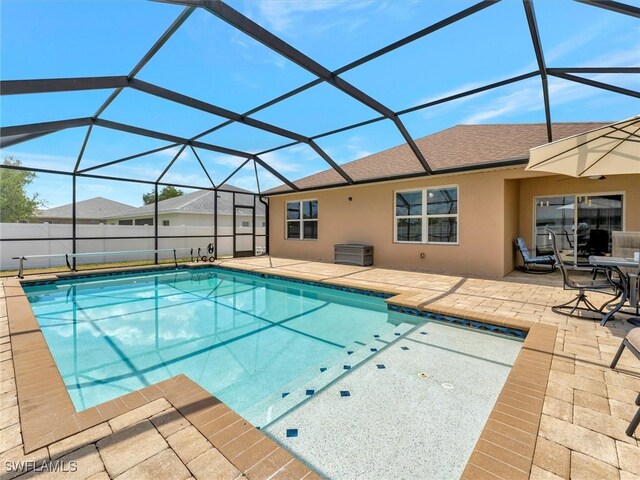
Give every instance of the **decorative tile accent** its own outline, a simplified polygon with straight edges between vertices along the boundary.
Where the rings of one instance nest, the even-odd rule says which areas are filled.
[[[289,395],[289,392],[283,392],[282,394],[282,398],[284,398]]]
[[[420,334],[423,335],[427,335],[428,333],[429,332],[421,331]]]
[[[294,438],[298,436],[298,429],[287,429],[286,432],[286,437],[289,438]]]
[[[350,355],[354,353],[353,351],[348,351],[347,354]]]
[[[314,394],[315,392],[315,390],[311,389],[307,389],[305,393],[306,393],[306,395],[310,396]]]
[[[349,365],[343,365],[343,369],[346,370],[350,370],[351,368],[351,366]]]
[[[409,350],[409,347],[403,346],[402,345],[401,349],[407,351],[405,350]]]
[[[398,332],[395,332],[394,334],[395,336],[399,336],[402,335]]]
[[[378,350],[378,349],[373,347],[369,349],[371,350],[369,351],[373,352],[377,352]]]
[[[295,283],[299,283],[352,293],[386,299],[393,297],[395,295],[392,294],[351,287],[347,287],[312,281],[298,279],[286,276],[249,271],[235,269],[219,265],[212,265],[207,267],[216,270],[222,270],[231,272],[261,277],[262,278],[270,278],[287,281]],[[184,268],[197,268],[199,267],[186,266]]]
[[[375,337],[373,338],[380,338],[380,335],[376,334],[372,335]]]
[[[340,396],[343,397],[348,397],[350,396],[350,392],[348,391],[342,390],[344,391],[340,391]]]
[[[384,369],[386,368],[384,364],[378,364],[376,365],[378,369]]]
[[[85,279],[98,277],[119,276],[127,275],[131,274],[136,275],[143,273],[155,273],[160,271],[173,270],[184,270],[192,268],[181,264],[177,268],[172,265],[162,267],[143,269],[116,271],[108,271],[102,272],[98,271],[90,273],[78,274],[66,276],[73,271],[57,272],[61,275],[65,275],[56,280],[37,280],[35,281],[27,279],[20,282],[24,287],[48,285],[57,283],[61,281]]]
[[[327,370],[327,367],[321,367],[320,370],[321,373]]]
[[[423,311],[412,308],[389,304],[388,309],[402,313],[423,317],[430,319],[464,326],[506,335],[523,339],[526,338],[527,333],[525,331],[508,327],[500,326],[477,321],[469,320],[461,318],[438,314],[426,311]],[[420,332],[422,334],[426,336],[427,332]]]

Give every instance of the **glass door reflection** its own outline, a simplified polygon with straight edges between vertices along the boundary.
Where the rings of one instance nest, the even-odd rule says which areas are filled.
[[[536,255],[551,255],[551,244],[545,231],[548,227],[555,233],[559,241],[558,248],[564,261],[570,263],[588,263],[589,255],[609,255],[611,251],[611,240],[613,231],[622,230],[622,217],[623,199],[621,194],[609,195],[570,195],[536,198],[535,211],[536,230],[535,239]]]

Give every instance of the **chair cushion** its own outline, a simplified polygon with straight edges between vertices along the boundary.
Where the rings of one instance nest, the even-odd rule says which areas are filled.
[[[534,257],[529,259],[528,263],[550,264],[555,264],[555,257],[552,255],[546,255],[544,256],[540,256]]]

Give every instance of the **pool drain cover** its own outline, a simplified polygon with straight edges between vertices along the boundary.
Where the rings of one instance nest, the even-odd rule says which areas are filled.
[[[418,377],[422,379],[426,379],[429,378],[429,374],[424,372],[422,372],[418,374]]]
[[[448,389],[452,389],[455,387],[452,384],[448,383],[443,383],[442,386],[443,388]]]

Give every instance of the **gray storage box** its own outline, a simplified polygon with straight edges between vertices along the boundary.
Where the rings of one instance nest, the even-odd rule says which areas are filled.
[[[334,247],[335,258],[334,263],[339,264],[345,264],[363,266],[369,266],[373,264],[373,246],[360,244],[336,244]]]

